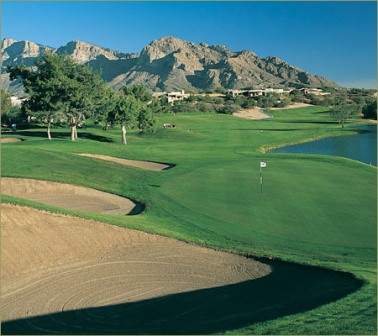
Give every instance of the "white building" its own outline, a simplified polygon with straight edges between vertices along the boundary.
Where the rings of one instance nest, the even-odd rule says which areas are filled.
[[[21,99],[15,96],[11,96],[11,105],[14,106],[20,107],[22,103],[25,99],[26,98],[22,99]]]
[[[168,99],[168,103],[174,103],[176,101],[182,101],[190,96],[190,94],[185,94],[184,90],[180,91],[182,92],[170,92],[166,94],[166,95]]]

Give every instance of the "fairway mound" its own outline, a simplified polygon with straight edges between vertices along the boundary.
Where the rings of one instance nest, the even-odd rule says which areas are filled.
[[[108,320],[116,317],[112,311],[112,305],[165,297],[174,294],[234,284],[248,280],[261,278],[271,273],[271,267],[251,259],[195,246],[172,239],[73,217],[49,213],[31,208],[5,204],[1,204],[2,218],[1,224],[2,236],[1,252],[2,256],[1,270],[2,296],[2,320],[6,321],[58,312],[63,312],[92,307],[108,307],[108,314],[89,315],[79,322],[92,324],[94,320],[106,324]],[[192,306],[190,300],[182,303],[179,313],[184,315],[200,307]],[[36,329],[40,333],[49,334],[48,326],[34,326],[31,321],[25,331]],[[74,328],[69,320],[56,323],[51,319],[53,328]],[[228,297],[216,297],[217,302],[222,302]],[[108,325],[110,330],[97,330],[97,332],[111,331],[113,325]]]
[[[265,113],[264,114],[264,110],[260,108],[254,108],[252,109],[241,110],[232,114],[234,115],[234,116],[246,119],[257,120],[261,120],[265,119],[272,118],[272,116]]]
[[[22,140],[18,138],[2,138],[1,141],[1,143],[8,143],[21,142]]]
[[[68,209],[109,214],[125,215],[128,214],[135,214],[144,207],[141,204],[134,202],[127,198],[104,192],[89,188],[54,182],[29,179],[15,178],[1,178],[1,193],[22,198],[37,202]]]
[[[109,161],[115,162],[123,165],[135,167],[148,170],[160,171],[172,168],[172,165],[164,164],[155,162],[143,161],[124,159],[108,156],[103,155],[91,154],[82,153],[77,155],[93,158]]]

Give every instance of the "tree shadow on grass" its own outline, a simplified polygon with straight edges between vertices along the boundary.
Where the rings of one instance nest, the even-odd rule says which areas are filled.
[[[320,125],[333,124],[337,124],[337,122],[335,121],[320,121],[302,120],[289,120],[285,121],[280,121],[284,123],[302,124],[316,124]]]
[[[110,143],[115,142],[112,138],[107,137],[93,134],[86,132],[80,132],[79,130],[78,134],[78,138],[86,139],[91,140]],[[28,137],[32,137],[45,138],[47,139],[47,132],[45,131],[17,131],[17,135]],[[54,132],[53,129],[51,133],[52,139],[65,139],[70,140],[71,135],[71,131],[65,132],[61,132],[63,131]]]
[[[209,334],[243,327],[247,325],[309,310],[319,306],[336,300],[356,290],[362,286],[362,282],[350,274],[326,270],[314,267],[304,266],[277,261],[269,262],[274,272],[263,278],[231,285],[165,296],[136,302],[62,312],[47,315],[2,322],[2,334],[177,334]]]

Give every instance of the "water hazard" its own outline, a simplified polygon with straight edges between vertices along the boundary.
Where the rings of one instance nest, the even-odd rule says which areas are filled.
[[[338,156],[344,157],[359,161],[376,166],[377,166],[377,129],[376,125],[368,125],[355,127],[360,132],[356,135],[352,135],[326,138],[324,139],[308,142],[296,145],[288,146],[273,150],[272,153],[290,153],[313,154],[320,154]]]

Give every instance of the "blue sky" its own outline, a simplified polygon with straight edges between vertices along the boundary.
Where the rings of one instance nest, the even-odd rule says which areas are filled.
[[[300,1],[292,2],[108,2],[44,2],[32,1],[24,2],[2,1],[2,38],[8,37],[21,40],[27,40],[54,47],[62,46],[75,39],[125,52],[138,52],[151,41],[169,35],[196,43],[205,42],[210,45],[218,44],[225,45],[232,51],[251,50],[261,57],[272,55],[276,56],[303,70],[332,79],[344,87],[376,87],[377,63],[377,5],[375,1],[317,2]]]

